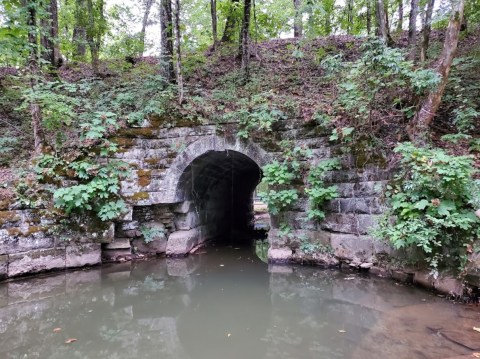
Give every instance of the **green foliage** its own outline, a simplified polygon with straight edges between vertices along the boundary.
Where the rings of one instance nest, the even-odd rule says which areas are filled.
[[[308,195],[310,207],[308,211],[308,219],[322,220],[325,218],[325,214],[321,208],[325,202],[338,197],[337,186],[326,186],[324,182],[325,177],[328,171],[341,168],[338,160],[334,159],[329,159],[321,162],[310,170],[307,180],[307,187],[304,192]]]
[[[156,239],[160,237],[160,238],[164,238],[165,236],[165,232],[164,230],[160,228],[144,225],[140,227],[140,232],[142,233],[144,242],[148,244],[152,242]]]
[[[472,190],[478,185],[473,179],[475,172],[472,158],[467,156],[450,156],[440,149],[417,148],[408,142],[398,146],[395,151],[402,155],[402,169],[396,178],[393,184],[388,186],[386,195],[391,208],[389,215],[395,218],[393,224],[388,217],[383,222],[378,233],[382,238],[389,239],[396,248],[417,247],[421,250],[434,273],[442,266],[462,266],[467,247],[480,235],[480,222],[474,213],[475,209],[474,203],[478,203],[479,192]]]
[[[395,113],[395,120],[404,113],[410,114],[418,103],[420,98],[436,87],[439,82],[439,76],[435,71],[428,69],[417,69],[411,61],[406,61],[404,53],[400,50],[388,47],[378,38],[371,38],[362,45],[362,57],[354,62],[342,62],[339,55],[326,57],[322,62],[323,68],[330,79],[337,78],[338,94],[334,104],[336,115],[348,117],[350,126],[335,130],[331,136],[332,140],[348,137],[353,133],[356,137],[375,136],[374,130],[378,127],[372,121],[374,113],[384,113],[386,118]]]
[[[257,131],[272,132],[272,125],[279,120],[287,118],[286,117],[283,112],[276,107],[270,104],[267,97],[268,94],[259,94],[257,95],[253,95],[250,99],[242,101],[240,109],[228,113],[224,116],[226,121],[231,121],[233,120],[238,122],[240,128],[236,136],[243,138],[248,138],[252,131]]]
[[[125,205],[123,201],[118,198],[119,186],[119,179],[127,175],[127,164],[119,161],[110,161],[104,165],[100,165],[89,161],[79,161],[68,165],[68,168],[74,171],[76,177],[79,178],[79,183],[71,186],[57,189],[54,193],[55,206],[64,209],[67,214],[74,212],[93,211],[103,222],[117,218],[125,209]]]
[[[301,238],[299,249],[304,253],[308,255],[314,254],[316,253],[329,254],[333,254],[333,248],[330,246],[319,243],[313,243],[309,242],[307,238]]]

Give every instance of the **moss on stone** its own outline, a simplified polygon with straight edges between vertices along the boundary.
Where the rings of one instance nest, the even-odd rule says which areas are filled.
[[[124,197],[128,200],[135,201],[148,200],[149,198],[149,193],[147,192],[137,192],[137,193],[127,196]]]
[[[0,225],[4,225],[4,224],[12,222],[16,222],[20,220],[20,216],[14,211],[0,211]]]

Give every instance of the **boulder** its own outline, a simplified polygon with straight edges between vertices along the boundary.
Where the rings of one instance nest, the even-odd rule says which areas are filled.
[[[199,230],[195,228],[195,229],[177,231],[170,234],[168,238],[166,249],[166,254],[169,256],[178,256],[187,254],[196,246],[199,241],[200,235]]]

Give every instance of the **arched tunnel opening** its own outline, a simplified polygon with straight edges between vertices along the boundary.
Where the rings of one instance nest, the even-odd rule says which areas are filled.
[[[193,203],[197,224],[202,230],[202,236],[218,245],[249,245],[260,233],[255,230],[254,215],[254,192],[262,177],[262,171],[255,161],[240,152],[230,150],[216,151],[211,150],[194,159],[187,167],[181,176],[177,190],[182,198]]]

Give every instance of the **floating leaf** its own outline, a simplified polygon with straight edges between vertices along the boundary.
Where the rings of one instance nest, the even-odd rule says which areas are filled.
[[[66,340],[65,343],[68,344],[76,342],[78,340],[75,338],[70,338]]]
[[[339,333],[346,333],[346,330],[338,330]]]
[[[479,332],[480,332],[480,327],[473,327],[473,330]]]
[[[59,328],[54,328],[53,331],[54,332],[56,333],[61,331],[61,328],[57,327]]]

